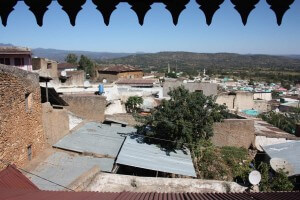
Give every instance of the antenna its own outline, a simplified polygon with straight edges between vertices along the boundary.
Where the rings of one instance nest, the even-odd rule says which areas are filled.
[[[260,183],[261,179],[261,175],[259,171],[255,170],[250,173],[248,178],[250,183],[253,185],[258,185]]]

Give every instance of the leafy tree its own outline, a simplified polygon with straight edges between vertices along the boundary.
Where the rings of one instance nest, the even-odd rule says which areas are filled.
[[[138,131],[142,134],[168,140],[177,141],[175,142],[164,142],[164,140],[156,141],[166,148],[182,148],[185,143],[189,145],[190,149],[202,139],[209,139],[213,134],[213,130],[212,126],[214,122],[220,121],[224,119],[227,113],[226,106],[215,103],[216,98],[211,96],[207,97],[200,93],[191,93],[182,86],[171,90],[168,94],[172,98],[169,100],[163,100],[160,105],[153,110],[150,116],[145,117],[140,120],[143,124],[142,126],[138,127]]]
[[[280,92],[273,90],[271,94],[272,95],[272,99],[276,99],[280,98]]]
[[[78,58],[76,54],[68,54],[66,58],[65,59],[66,62],[69,63],[73,64],[77,64]]]
[[[173,78],[177,78],[177,77],[176,73],[168,73],[167,72],[166,77]]]
[[[292,191],[294,187],[293,182],[288,178],[287,174],[283,169],[279,169],[275,174],[274,176],[271,176],[271,168],[269,164],[263,162],[258,166],[258,170],[261,172],[262,178],[259,187],[260,187],[260,191],[268,192],[273,191]]]
[[[138,96],[133,96],[129,97],[125,104],[125,105],[127,112],[133,113],[132,112],[136,113],[139,109],[139,106],[143,104],[143,98]]]
[[[285,131],[291,134],[295,134],[296,126],[296,124],[300,122],[300,116],[298,112],[297,114],[297,109],[295,109],[295,113],[277,113],[272,111],[267,113],[261,114],[258,116],[261,118],[265,121],[275,126],[280,129]]]
[[[79,62],[79,68],[80,70],[84,70],[86,73],[88,75],[92,77],[94,77],[95,73],[94,74],[95,70],[94,63],[87,57],[83,55],[81,55]]]

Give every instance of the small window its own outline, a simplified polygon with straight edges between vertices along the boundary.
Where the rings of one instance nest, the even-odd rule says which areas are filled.
[[[30,162],[32,159],[32,145],[30,145],[27,147],[27,151],[28,159]]]
[[[200,93],[203,94],[203,90],[195,90],[196,93]]]
[[[28,93],[30,94],[25,94],[25,104],[26,112],[31,112],[32,108],[33,101],[32,94],[33,93]]]
[[[10,65],[10,59],[8,58],[0,58],[0,64]]]
[[[15,58],[14,61],[14,65],[17,66],[23,66],[24,64],[24,58]]]
[[[52,68],[52,64],[51,63],[47,63],[47,69],[51,69]]]

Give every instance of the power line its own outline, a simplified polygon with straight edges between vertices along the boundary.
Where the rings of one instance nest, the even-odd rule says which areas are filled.
[[[52,181],[48,179],[42,177],[36,174],[30,172],[26,170],[16,166],[17,169],[24,172],[37,177],[51,183],[66,189],[71,191],[75,192],[75,191],[67,187]],[[7,165],[11,165],[10,163],[1,159],[0,158],[0,162],[1,162],[6,165],[9,166]]]

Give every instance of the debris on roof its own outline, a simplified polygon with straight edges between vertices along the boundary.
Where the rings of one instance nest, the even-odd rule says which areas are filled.
[[[196,173],[195,171],[190,153],[188,149],[182,150],[176,150],[169,152],[164,150],[160,148],[154,144],[148,144],[144,142],[144,138],[140,136],[127,136],[127,137],[118,156],[116,163],[119,164],[124,165],[146,169],[163,172],[181,175],[187,176],[196,177]]]
[[[16,166],[12,165],[8,165],[4,170],[0,171],[0,188],[3,189],[3,188],[8,189],[13,189],[32,190],[39,190],[37,186],[33,184],[30,180],[17,169],[16,170]],[[1,191],[0,194],[2,194]],[[0,198],[1,200],[1,196]]]

